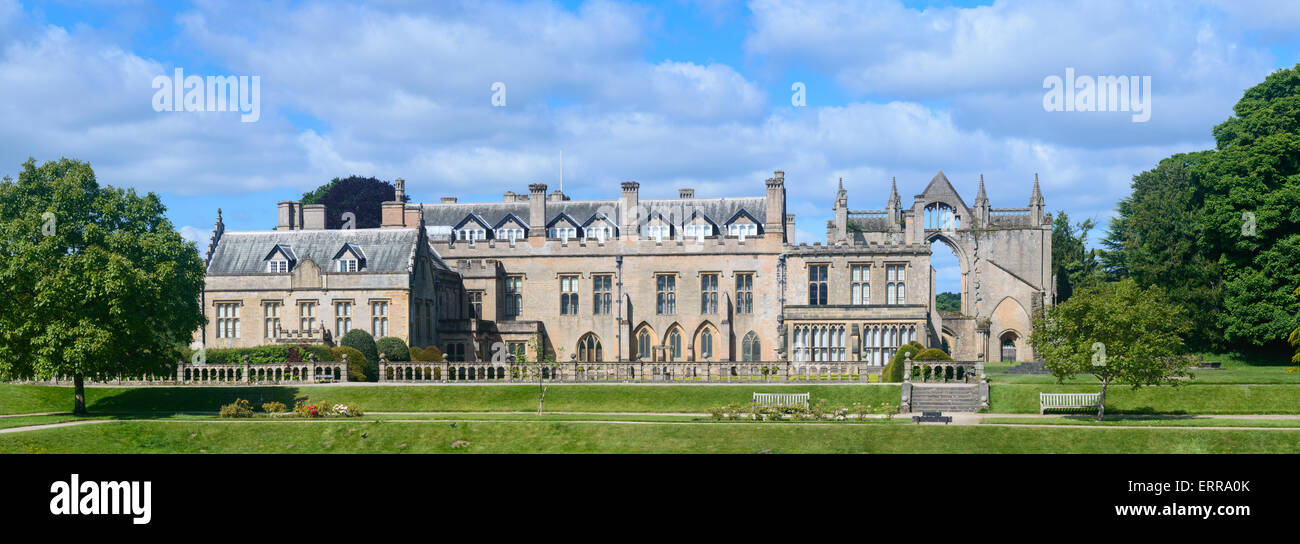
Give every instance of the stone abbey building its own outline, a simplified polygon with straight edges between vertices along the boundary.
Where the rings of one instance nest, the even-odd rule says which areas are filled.
[[[195,344],[211,347],[245,347],[280,342],[330,342],[352,328],[362,327],[376,337],[397,336],[414,346],[438,345],[451,361],[491,359],[493,347],[533,361],[539,348],[558,361],[859,361],[882,366],[900,345],[915,339],[930,346],[945,342],[956,360],[1032,360],[1027,338],[1034,313],[1053,300],[1050,220],[1036,178],[1027,208],[991,208],[982,181],[974,205],[967,205],[940,171],[906,208],[894,184],[882,210],[851,210],[842,183],[834,200],[825,243],[794,243],[794,215],[787,213],[784,171],[776,171],[753,196],[697,198],[691,189],[680,189],[678,198],[641,199],[637,182],[624,182],[615,200],[575,200],[542,184],[529,185],[527,193],[506,192],[498,202],[463,202],[449,196],[436,203],[404,203],[404,181],[397,179],[397,201],[383,203],[380,229],[326,230],[324,206],[281,201],[275,231],[226,231],[219,217],[206,258],[207,278],[203,301],[209,324],[195,334]],[[937,240],[952,247],[962,270],[961,312],[942,315],[936,307],[930,245]]]

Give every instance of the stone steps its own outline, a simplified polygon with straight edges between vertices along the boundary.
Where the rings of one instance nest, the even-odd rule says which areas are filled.
[[[934,386],[914,385],[911,394],[911,412],[935,411],[944,412],[976,412],[980,408],[979,385],[961,386]]]

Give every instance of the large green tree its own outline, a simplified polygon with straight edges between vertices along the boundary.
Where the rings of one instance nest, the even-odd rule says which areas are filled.
[[[1150,171],[1135,176],[1133,195],[1121,202],[1106,240],[1105,264],[1113,274],[1132,278],[1140,285],[1162,286],[1174,301],[1193,314],[1196,323],[1188,342],[1196,349],[1214,349],[1227,346],[1275,356],[1288,352],[1286,342],[1289,332],[1300,326],[1300,296],[1294,292],[1300,285],[1300,251],[1300,66],[1275,72],[1243,94],[1230,119],[1213,128],[1216,149],[1168,157]]]
[[[303,195],[301,204],[324,204],[327,208],[326,229],[339,229],[345,226],[342,214],[350,212],[356,215],[352,228],[379,228],[382,222],[382,203],[395,200],[396,194],[395,186],[391,183],[372,177],[365,177],[353,175],[346,178],[334,178],[329,182]],[[410,200],[408,195],[403,200]]]
[[[1204,151],[1187,154],[1178,154],[1163,160],[1154,168],[1134,176],[1131,195],[1118,203],[1118,215],[1111,221],[1109,231],[1101,243],[1107,249],[1101,254],[1104,265],[1112,275],[1131,278],[1141,287],[1162,286],[1173,301],[1195,317],[1187,344],[1198,350],[1212,350],[1223,346],[1223,339],[1217,321],[1222,308],[1222,284],[1217,256],[1203,241],[1203,230],[1200,215],[1204,205],[1205,195],[1200,168],[1213,158],[1214,152]]]
[[[1034,329],[1029,341],[1045,361],[1045,365],[1060,382],[1081,374],[1093,374],[1102,384],[1097,417],[1102,420],[1108,385],[1115,382],[1127,383],[1135,389],[1151,385],[1178,384],[1178,378],[1188,375],[1187,368],[1190,363],[1183,340],[1190,327],[1190,320],[1182,307],[1169,301],[1161,287],[1142,288],[1129,278],[1120,281],[1094,284],[1081,288],[1066,302],[1053,306],[1034,320]]]
[[[37,166],[31,158],[23,165],[16,182],[7,176],[0,184],[0,375],[7,378],[72,376],[74,383],[74,413],[85,413],[84,380],[170,372],[195,330],[205,321],[198,302],[205,269],[193,242],[184,241],[164,214],[165,208],[156,194],[137,195],[134,190],[99,185],[89,164],[67,158]]]
[[[1200,217],[1205,243],[1216,251],[1223,278],[1223,310],[1217,320],[1227,342],[1261,347],[1270,353],[1282,353],[1288,333],[1300,324],[1300,297],[1294,293],[1300,285],[1300,65],[1270,74],[1265,81],[1246,91],[1234,108],[1234,116],[1213,129],[1217,146],[1212,158],[1204,167],[1207,196]]]
[[[1095,251],[1086,247],[1088,234],[1095,225],[1091,218],[1071,225],[1067,212],[1059,211],[1053,219],[1052,246],[1052,266],[1057,284],[1057,302],[1067,301],[1075,289],[1104,279],[1101,267]]]

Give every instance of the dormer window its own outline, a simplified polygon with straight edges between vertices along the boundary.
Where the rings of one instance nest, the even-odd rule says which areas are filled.
[[[297,259],[292,247],[286,244],[276,244],[267,254],[263,259],[266,263],[266,272],[276,274],[284,274],[289,272],[294,266]]]
[[[355,244],[351,243],[347,243],[335,254],[333,258],[336,263],[336,268],[337,272],[344,273],[357,272],[365,268],[365,255],[361,248]]]
[[[713,225],[696,223],[694,224],[689,224],[683,227],[683,233],[686,238],[696,238],[709,236],[713,236]]]
[[[572,239],[577,237],[577,229],[574,227],[569,227],[562,226],[558,227],[554,227],[548,228],[548,238]]]
[[[486,240],[488,231],[491,228],[488,223],[477,214],[471,214],[468,215],[461,221],[453,227],[453,234],[456,240],[472,242],[478,240]]]
[[[495,230],[495,238],[499,240],[511,240],[511,241],[525,238],[525,232],[523,228],[512,227],[510,228],[499,228]]]
[[[596,239],[602,241],[609,239],[613,237],[613,228],[608,226],[592,226],[584,229],[585,237],[588,239]]]
[[[547,224],[547,237],[549,238],[565,240],[576,239],[579,233],[579,223],[567,214],[561,213]]]
[[[478,228],[462,228],[455,231],[457,240],[463,241],[486,240],[486,229]]]
[[[757,236],[757,225],[752,223],[736,223],[728,226],[728,234],[732,236]]]
[[[660,240],[670,237],[670,225],[647,225],[643,227],[643,233],[646,238]]]

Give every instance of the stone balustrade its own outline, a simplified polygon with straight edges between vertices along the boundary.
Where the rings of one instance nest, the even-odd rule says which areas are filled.
[[[797,381],[866,382],[874,375],[878,376],[881,367],[852,362],[789,363],[783,362],[574,362],[539,365],[535,363],[447,362],[388,362],[381,358],[379,376],[380,382],[431,382],[448,383],[472,381],[525,382],[537,380],[534,370],[540,370],[543,379],[561,382],[654,382],[693,383],[741,381],[790,382]]]
[[[342,361],[336,362],[305,361],[307,362],[260,364],[196,364],[184,363],[178,364],[175,380],[177,384],[231,385],[257,383],[272,384],[300,384],[348,381],[347,363]]]
[[[922,383],[981,383],[985,378],[983,361],[913,361],[909,355],[905,355],[904,364],[904,381],[909,383],[913,382]]]

